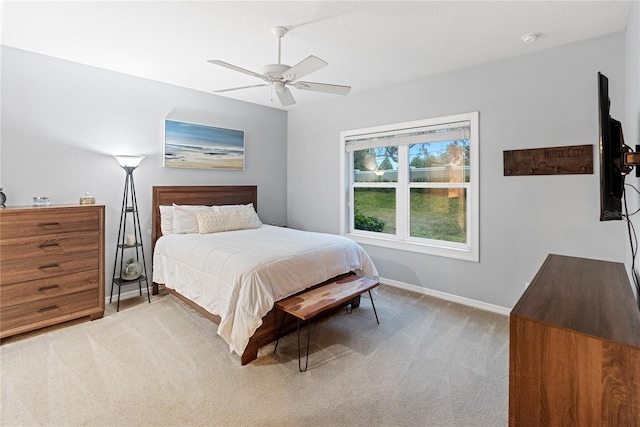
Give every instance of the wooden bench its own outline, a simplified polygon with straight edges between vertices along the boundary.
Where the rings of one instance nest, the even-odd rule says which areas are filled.
[[[371,290],[379,285],[377,281],[363,277],[359,277],[352,275],[321,287],[312,289],[290,297],[275,303],[275,307],[297,318],[298,348],[299,370],[304,373],[307,370],[310,338],[310,324],[312,319],[326,311],[343,305],[364,293],[368,291],[370,297],[377,324],[379,321],[373,300],[371,296]],[[308,324],[306,357],[305,368],[301,368],[300,343],[300,320],[306,320]],[[281,333],[278,333],[274,353],[276,352]],[[284,323],[285,315],[283,314],[282,322]]]

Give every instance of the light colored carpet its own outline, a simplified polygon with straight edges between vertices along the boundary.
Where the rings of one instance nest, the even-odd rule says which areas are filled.
[[[165,425],[248,426],[506,426],[508,419],[508,317],[381,285],[375,301],[381,323],[377,326],[368,298],[351,315],[343,312],[313,325],[309,369],[305,374],[298,371],[296,333],[283,338],[274,356],[272,344],[262,349],[257,360],[243,367],[216,332],[215,325],[167,293],[153,298],[151,305],[141,298],[124,301],[118,314],[110,304],[104,318],[7,339],[0,348],[0,426],[102,426],[156,426]]]

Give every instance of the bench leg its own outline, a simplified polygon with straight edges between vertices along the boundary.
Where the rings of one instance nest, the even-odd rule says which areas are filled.
[[[368,292],[370,300],[371,300],[372,305],[376,319],[377,324],[379,325],[379,321],[376,310],[375,306],[371,293],[370,289]]]
[[[300,342],[300,319],[297,319],[297,326],[298,344],[298,348],[299,370],[301,372],[306,372],[308,367],[309,348],[310,344],[310,329],[311,319],[308,320],[307,325],[307,344],[306,355],[305,366],[303,370],[301,365]]]
[[[274,348],[274,352],[273,352],[275,355],[278,346],[279,340],[281,336],[282,327],[283,327],[285,320],[286,316],[286,312],[283,311],[282,314],[282,320],[278,330],[276,343]]]
[[[372,305],[376,319],[377,324],[379,325],[379,321],[376,310],[374,302],[372,296],[370,289],[368,292]],[[355,297],[353,301],[352,299],[345,307],[347,314],[351,314],[352,311],[354,307],[353,304]],[[359,305],[359,300],[358,302],[358,307]]]
[[[300,320],[301,319],[297,318],[297,332],[298,350],[299,372],[306,372],[308,368],[308,362],[310,342],[310,329],[311,319],[308,320],[307,327],[307,344],[305,366],[303,370],[301,363],[300,338]],[[283,312],[283,316],[278,332],[278,337],[274,349],[274,355],[276,352],[281,333],[281,330],[285,320],[286,314],[287,313]]]

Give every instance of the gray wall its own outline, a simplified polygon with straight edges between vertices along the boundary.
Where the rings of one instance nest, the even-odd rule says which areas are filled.
[[[338,234],[339,226],[339,133],[346,130],[475,111],[480,113],[480,263],[475,263],[365,245],[383,278],[504,307],[512,307],[549,252],[624,262],[627,243],[623,222],[599,222],[597,71],[603,71],[611,80],[612,115],[624,117],[625,52],[624,33],[613,35],[425,79],[359,96],[354,95],[307,108],[302,105],[289,112],[288,149],[288,222],[291,227]],[[594,145],[594,175],[503,177],[502,155],[504,150],[583,144]]]
[[[4,188],[10,205],[31,205],[33,195],[50,196],[54,204],[78,204],[80,195],[89,192],[96,197],[97,203],[106,205],[106,242],[107,292],[109,292],[125,175],[112,154],[139,154],[147,156],[134,173],[146,250],[150,255],[151,202],[152,185],[259,185],[258,213],[264,223],[286,223],[286,112],[87,66],[3,46],[2,50],[0,186]],[[163,168],[162,163],[163,142],[163,122],[165,118],[245,131],[245,171],[237,171]]]
[[[89,190],[107,209],[107,277],[110,278],[124,177],[112,154],[142,154],[148,156],[135,173],[144,233],[149,242],[151,185],[259,184],[259,213],[263,221],[330,233],[339,233],[339,131],[479,110],[480,114],[480,142],[481,242],[480,263],[474,263],[366,246],[384,278],[505,307],[512,307],[549,252],[630,262],[626,230],[621,222],[605,223],[598,222],[598,164],[594,155],[595,175],[543,177],[502,177],[502,150],[577,144],[598,144],[596,73],[602,70],[612,82],[612,115],[625,118],[626,143],[635,145],[640,127],[638,4],[634,2],[627,32],[414,82],[357,96],[351,95],[314,106],[299,105],[288,113],[229,99],[102,70],[2,46],[0,180],[11,205],[29,205],[34,195],[49,195],[55,203],[77,203],[79,196]],[[187,170],[162,168],[162,121],[166,118],[245,130],[247,148],[246,171]]]

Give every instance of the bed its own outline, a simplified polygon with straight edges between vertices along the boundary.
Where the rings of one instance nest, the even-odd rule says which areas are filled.
[[[351,274],[365,275],[377,279],[377,272],[371,260],[361,247],[345,237],[321,233],[314,233],[261,224],[257,216],[257,186],[155,186],[153,190],[152,243],[153,253],[153,293],[157,294],[159,284],[218,325],[218,333],[229,345],[230,350],[238,354],[243,365],[255,359],[259,349],[275,340],[283,320],[282,332],[287,333],[295,328],[295,320],[283,318],[284,314],[273,309],[275,302],[310,288],[321,286]],[[175,204],[187,208],[192,206],[216,206],[216,214],[197,213],[200,231],[187,231],[183,234],[166,232],[167,207]],[[257,224],[230,231],[212,232],[202,226],[208,215],[216,217],[221,210],[243,209],[250,205]],[[170,212],[184,214],[183,208],[175,207]]]

